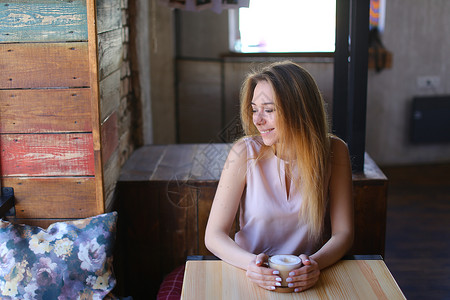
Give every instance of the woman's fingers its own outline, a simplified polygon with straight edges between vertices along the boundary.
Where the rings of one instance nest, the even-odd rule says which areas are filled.
[[[255,261],[251,262],[248,267],[246,274],[249,279],[253,282],[261,287],[269,290],[273,290],[276,286],[280,286],[281,279],[278,275],[279,271],[267,267],[268,257],[266,254],[262,253],[262,254],[257,255]]]
[[[305,265],[309,265],[311,264],[311,260],[310,260],[309,256],[305,255],[306,254],[302,254],[299,256],[302,261],[302,264]]]
[[[271,269],[265,268],[264,269],[269,269],[269,272],[264,274],[263,273],[255,272],[250,271],[252,270],[247,270],[246,276],[254,283],[266,289],[271,290],[275,289],[275,287],[280,286],[281,286],[281,278],[277,275],[272,274]]]
[[[291,271],[287,280],[289,287],[293,287],[296,289],[293,291],[297,292],[305,290],[315,285],[319,278],[320,274],[320,270],[318,266],[317,262],[316,262],[305,255],[301,255],[303,266],[298,269]]]
[[[267,265],[268,259],[269,258],[265,253],[261,253],[256,256],[255,263],[258,266],[263,266]]]

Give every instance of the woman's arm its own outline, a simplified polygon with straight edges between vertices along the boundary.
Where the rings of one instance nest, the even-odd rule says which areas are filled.
[[[255,255],[243,250],[230,238],[229,234],[236,215],[246,182],[247,158],[246,146],[244,140],[240,140],[235,143],[230,151],[224,166],[211,209],[205,233],[205,245],[216,256],[229,263],[242,269],[246,269],[250,262],[255,259]]]
[[[324,269],[342,258],[352,245],[354,236],[354,209],[352,191],[352,172],[348,149],[345,143],[341,140],[336,138],[331,138],[331,145],[332,154],[331,161],[331,175],[329,185],[330,216],[331,220],[331,239],[317,252],[311,256],[319,265],[320,269]]]
[[[352,173],[348,150],[346,145],[342,140],[335,138],[331,138],[331,150],[332,154],[331,161],[331,173],[329,185],[330,216],[331,220],[331,237],[320,250],[309,257],[303,254],[301,256],[304,266],[292,272],[291,279],[291,286],[296,288],[295,292],[302,291],[311,287],[319,280],[320,270],[333,264],[343,257],[352,245],[354,233],[353,200],[352,193]]]

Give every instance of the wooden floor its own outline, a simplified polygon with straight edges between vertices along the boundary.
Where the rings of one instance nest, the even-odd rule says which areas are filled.
[[[387,223],[385,261],[403,292],[408,299],[450,299],[450,164],[398,167],[391,167],[381,168],[389,180]]]

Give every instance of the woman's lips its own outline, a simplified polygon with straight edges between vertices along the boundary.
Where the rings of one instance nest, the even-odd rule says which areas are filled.
[[[265,134],[270,132],[274,130],[274,128],[270,129],[264,130],[260,130],[261,135],[262,134]]]

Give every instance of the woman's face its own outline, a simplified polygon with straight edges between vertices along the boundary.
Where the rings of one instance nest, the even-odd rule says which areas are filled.
[[[254,90],[252,101],[253,118],[253,122],[256,127],[260,133],[262,137],[263,141],[265,145],[270,146],[278,142],[278,135],[276,125],[276,114],[275,109],[274,94],[273,90],[271,86],[268,82],[264,81],[259,81]]]

